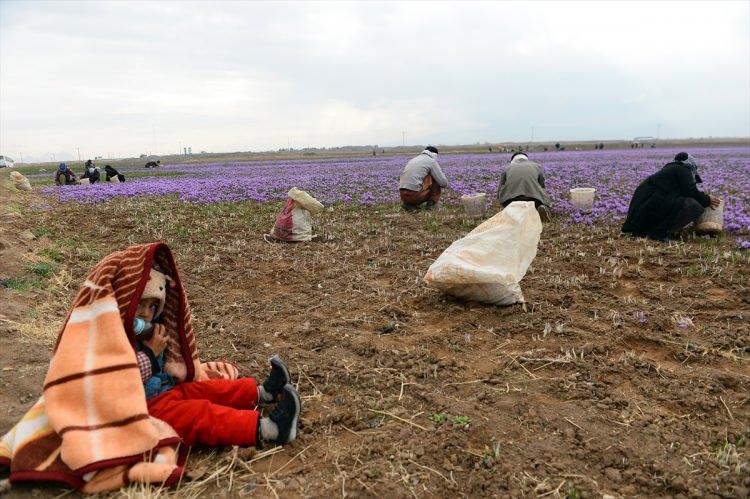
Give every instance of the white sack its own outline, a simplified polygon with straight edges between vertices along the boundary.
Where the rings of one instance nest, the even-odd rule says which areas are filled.
[[[270,234],[277,239],[290,242],[294,242],[311,241],[314,237],[312,229],[312,217],[311,213],[318,213],[324,208],[322,204],[306,192],[293,187],[289,192],[289,197],[277,219]]]
[[[20,190],[27,191],[31,191],[32,188],[28,179],[24,175],[17,171],[10,172],[10,177],[15,187]]]
[[[308,193],[295,187],[294,187],[288,192],[288,196],[297,202],[303,208],[307,210],[313,214],[317,214],[323,211],[324,205]]]
[[[519,284],[536,255],[542,229],[542,224],[534,202],[513,202],[502,211],[478,226],[465,237],[451,244],[429,268],[424,278],[428,285],[459,298],[498,305],[508,305],[525,302]]]
[[[293,223],[292,234],[291,240],[295,241],[311,241],[313,238],[311,213],[307,209],[296,206],[292,211],[292,219]]]

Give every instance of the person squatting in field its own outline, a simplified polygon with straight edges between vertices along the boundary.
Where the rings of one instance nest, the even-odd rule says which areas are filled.
[[[403,208],[410,212],[418,209],[425,202],[425,208],[429,210],[435,207],[439,201],[442,188],[448,187],[448,182],[437,161],[438,149],[433,146],[428,146],[422,153],[408,162],[401,175],[399,182],[399,190]]]
[[[73,185],[78,184],[78,179],[74,172],[63,162],[59,164],[58,168],[55,174],[55,184],[59,186],[66,185]]]
[[[722,203],[720,198],[706,194],[697,188],[697,184],[703,182],[697,172],[698,165],[694,157],[686,152],[679,152],[673,160],[641,182],[634,192],[629,207],[627,217],[621,229],[623,233],[663,241],[675,238],[682,229],[699,218],[707,207],[716,208]]]
[[[533,201],[543,222],[551,222],[551,213],[549,209],[551,205],[551,199],[545,189],[545,179],[540,165],[529,160],[527,154],[522,152],[517,152],[512,155],[510,163],[506,166],[500,177],[497,193],[498,202],[504,207],[515,201]]]
[[[116,177],[119,182],[125,182],[125,176],[119,173],[115,168],[110,165],[105,165],[105,169],[106,181],[110,182],[112,178]]]
[[[100,180],[100,171],[99,167],[96,167],[94,163],[90,159],[85,162],[85,166],[84,173],[81,179],[88,179],[90,184],[94,184]]]

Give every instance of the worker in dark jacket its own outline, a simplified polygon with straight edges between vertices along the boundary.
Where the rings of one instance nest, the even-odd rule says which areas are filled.
[[[74,172],[68,167],[66,163],[60,163],[54,177],[55,184],[59,186],[66,185],[73,185],[78,184],[78,179]]]
[[[720,198],[706,194],[699,190],[696,184],[703,182],[697,172],[697,163],[689,153],[681,152],[675,156],[674,160],[666,165],[660,170],[643,181],[635,191],[621,232],[662,241],[670,240],[686,226],[698,219],[709,205],[713,210],[720,205]]]
[[[86,164],[83,176],[81,177],[84,179],[88,179],[90,184],[94,184],[100,180],[100,171],[99,167],[97,167],[89,160]]]
[[[110,183],[111,179],[116,177],[118,182],[124,182],[125,180],[124,175],[120,174],[115,168],[110,165],[105,165],[105,169],[106,181]]]

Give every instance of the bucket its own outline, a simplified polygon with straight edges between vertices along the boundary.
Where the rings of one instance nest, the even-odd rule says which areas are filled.
[[[83,178],[79,179],[79,184],[84,185],[89,185],[90,183],[90,182],[89,178]]]
[[[708,207],[704,210],[704,212],[695,222],[695,230],[699,232],[708,233],[717,233],[723,231],[724,215],[724,203],[723,199],[715,210]]]
[[[478,193],[480,194],[467,195],[461,196],[461,202],[467,216],[475,218],[480,218],[485,216],[486,210],[486,193]]]
[[[594,196],[596,189],[592,188],[572,188],[570,190],[571,202],[575,208],[584,213],[589,213],[592,211],[594,200]]]

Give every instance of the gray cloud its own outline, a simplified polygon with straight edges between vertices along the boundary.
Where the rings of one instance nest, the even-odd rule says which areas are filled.
[[[663,136],[750,136],[750,10],[746,2],[668,3],[565,2],[549,3],[356,3],[74,2],[1,2],[0,7],[0,149],[8,155],[81,150],[86,156],[176,152],[179,142],[200,150],[257,150],[293,146],[328,146],[350,144],[398,144],[405,129],[408,143],[454,143],[528,139],[532,125],[539,140],[619,138],[653,134],[660,123]]]

